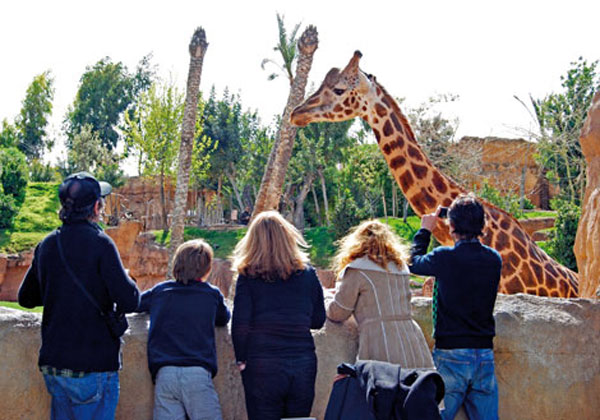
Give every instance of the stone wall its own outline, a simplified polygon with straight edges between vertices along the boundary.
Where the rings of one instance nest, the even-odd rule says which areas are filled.
[[[535,206],[539,208],[548,209],[550,198],[556,194],[556,189],[548,184],[533,156],[537,151],[536,144],[522,139],[511,139],[492,137],[481,138],[477,137],[464,137],[454,146],[456,150],[465,160],[462,164],[466,166],[466,178],[464,186],[468,189],[472,189],[474,184],[479,188],[483,179],[488,179],[491,185],[504,193],[519,194],[522,181],[524,179],[524,190],[526,197],[530,199]]]
[[[596,300],[543,298],[526,295],[502,296],[496,304],[497,337],[495,341],[495,349],[500,398],[500,418],[514,420],[590,420],[597,419],[600,412],[600,303]],[[0,353],[4,356],[0,368],[0,411],[2,418],[35,420],[48,418],[49,398],[36,366],[39,343],[40,315],[0,308]],[[148,320],[147,315],[134,315],[129,317],[131,329],[125,335],[124,368],[121,374],[121,396],[117,412],[117,419],[144,420],[151,418],[153,390],[146,363],[146,347]],[[322,420],[327,403],[337,363],[354,361],[357,349],[357,333],[355,325],[351,321],[341,325],[327,322],[324,329],[314,333],[319,363],[313,415]],[[239,374],[235,366],[230,336],[227,328],[220,328],[217,333],[219,372],[215,380],[225,420],[245,420],[243,391]],[[430,341],[431,328],[430,298],[413,298],[413,315]]]
[[[584,201],[582,208],[582,213],[579,223],[574,247],[579,273],[580,287],[580,297],[600,297],[600,92],[597,92],[594,98],[581,132],[580,141],[582,152],[585,157],[587,165],[587,180]]]
[[[16,301],[17,293],[22,280],[30,265],[33,258],[33,250],[16,254],[0,254],[0,301]]]

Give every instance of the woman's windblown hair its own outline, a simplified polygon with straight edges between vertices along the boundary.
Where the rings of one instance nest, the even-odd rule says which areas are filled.
[[[408,246],[402,243],[399,237],[393,233],[389,226],[376,220],[368,220],[355,227],[350,233],[338,241],[338,251],[333,260],[332,268],[337,277],[348,264],[357,259],[365,256],[386,270],[389,262],[394,262],[400,269],[408,260],[410,255]]]
[[[246,234],[235,247],[232,259],[232,269],[241,274],[251,277],[256,277],[268,282],[272,282],[278,279],[287,280],[294,272],[304,269],[309,262],[308,255],[302,248],[309,248],[302,235],[292,224],[287,221],[276,211],[266,211],[257,215],[250,225]]]

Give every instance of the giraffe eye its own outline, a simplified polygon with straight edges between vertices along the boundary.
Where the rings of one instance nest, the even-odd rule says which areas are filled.
[[[345,92],[345,89],[335,88],[334,87],[333,91],[336,95],[340,96],[341,95]]]

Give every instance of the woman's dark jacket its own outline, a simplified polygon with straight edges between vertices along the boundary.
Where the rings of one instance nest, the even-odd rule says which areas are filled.
[[[272,282],[267,282],[259,278],[248,277],[242,274],[238,276],[234,301],[232,328],[232,337],[237,362],[255,358],[289,358],[314,353],[314,343],[310,330],[322,328],[326,319],[322,286],[313,267],[308,267],[293,274],[287,279],[278,279]]]

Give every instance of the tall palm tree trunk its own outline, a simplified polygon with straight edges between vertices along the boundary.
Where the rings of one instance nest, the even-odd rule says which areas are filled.
[[[292,83],[278,134],[272,149],[254,208],[253,217],[260,212],[277,208],[280,198],[285,176],[291,155],[296,134],[296,128],[290,124],[290,115],[292,111],[304,98],[307,81],[313,59],[314,53],[318,47],[318,34],[316,28],[310,24],[303,33],[298,42],[299,54],[296,69],[296,75]]]
[[[318,174],[321,182],[321,186],[324,204],[325,220],[325,225],[329,226],[330,222],[328,199],[325,179],[323,171],[323,168],[318,168],[317,171]]]
[[[322,217],[319,204],[317,195],[314,187],[314,183],[312,184],[311,185],[311,192],[313,197],[315,208],[316,213],[318,217],[319,222],[319,226],[323,225]]]
[[[196,29],[189,45],[190,59],[183,121],[182,126],[181,142],[179,154],[179,163],[171,231],[171,240],[169,250],[169,258],[167,276],[171,276],[173,255],[178,246],[183,242],[183,238],[190,172],[195,129],[201,76],[204,56],[208,46],[204,29],[200,27]]]
[[[315,177],[313,173],[309,173],[304,177],[303,184],[298,195],[295,200],[294,217],[293,219],[295,227],[301,231],[303,231],[305,226],[304,207],[304,203],[312,186]]]

